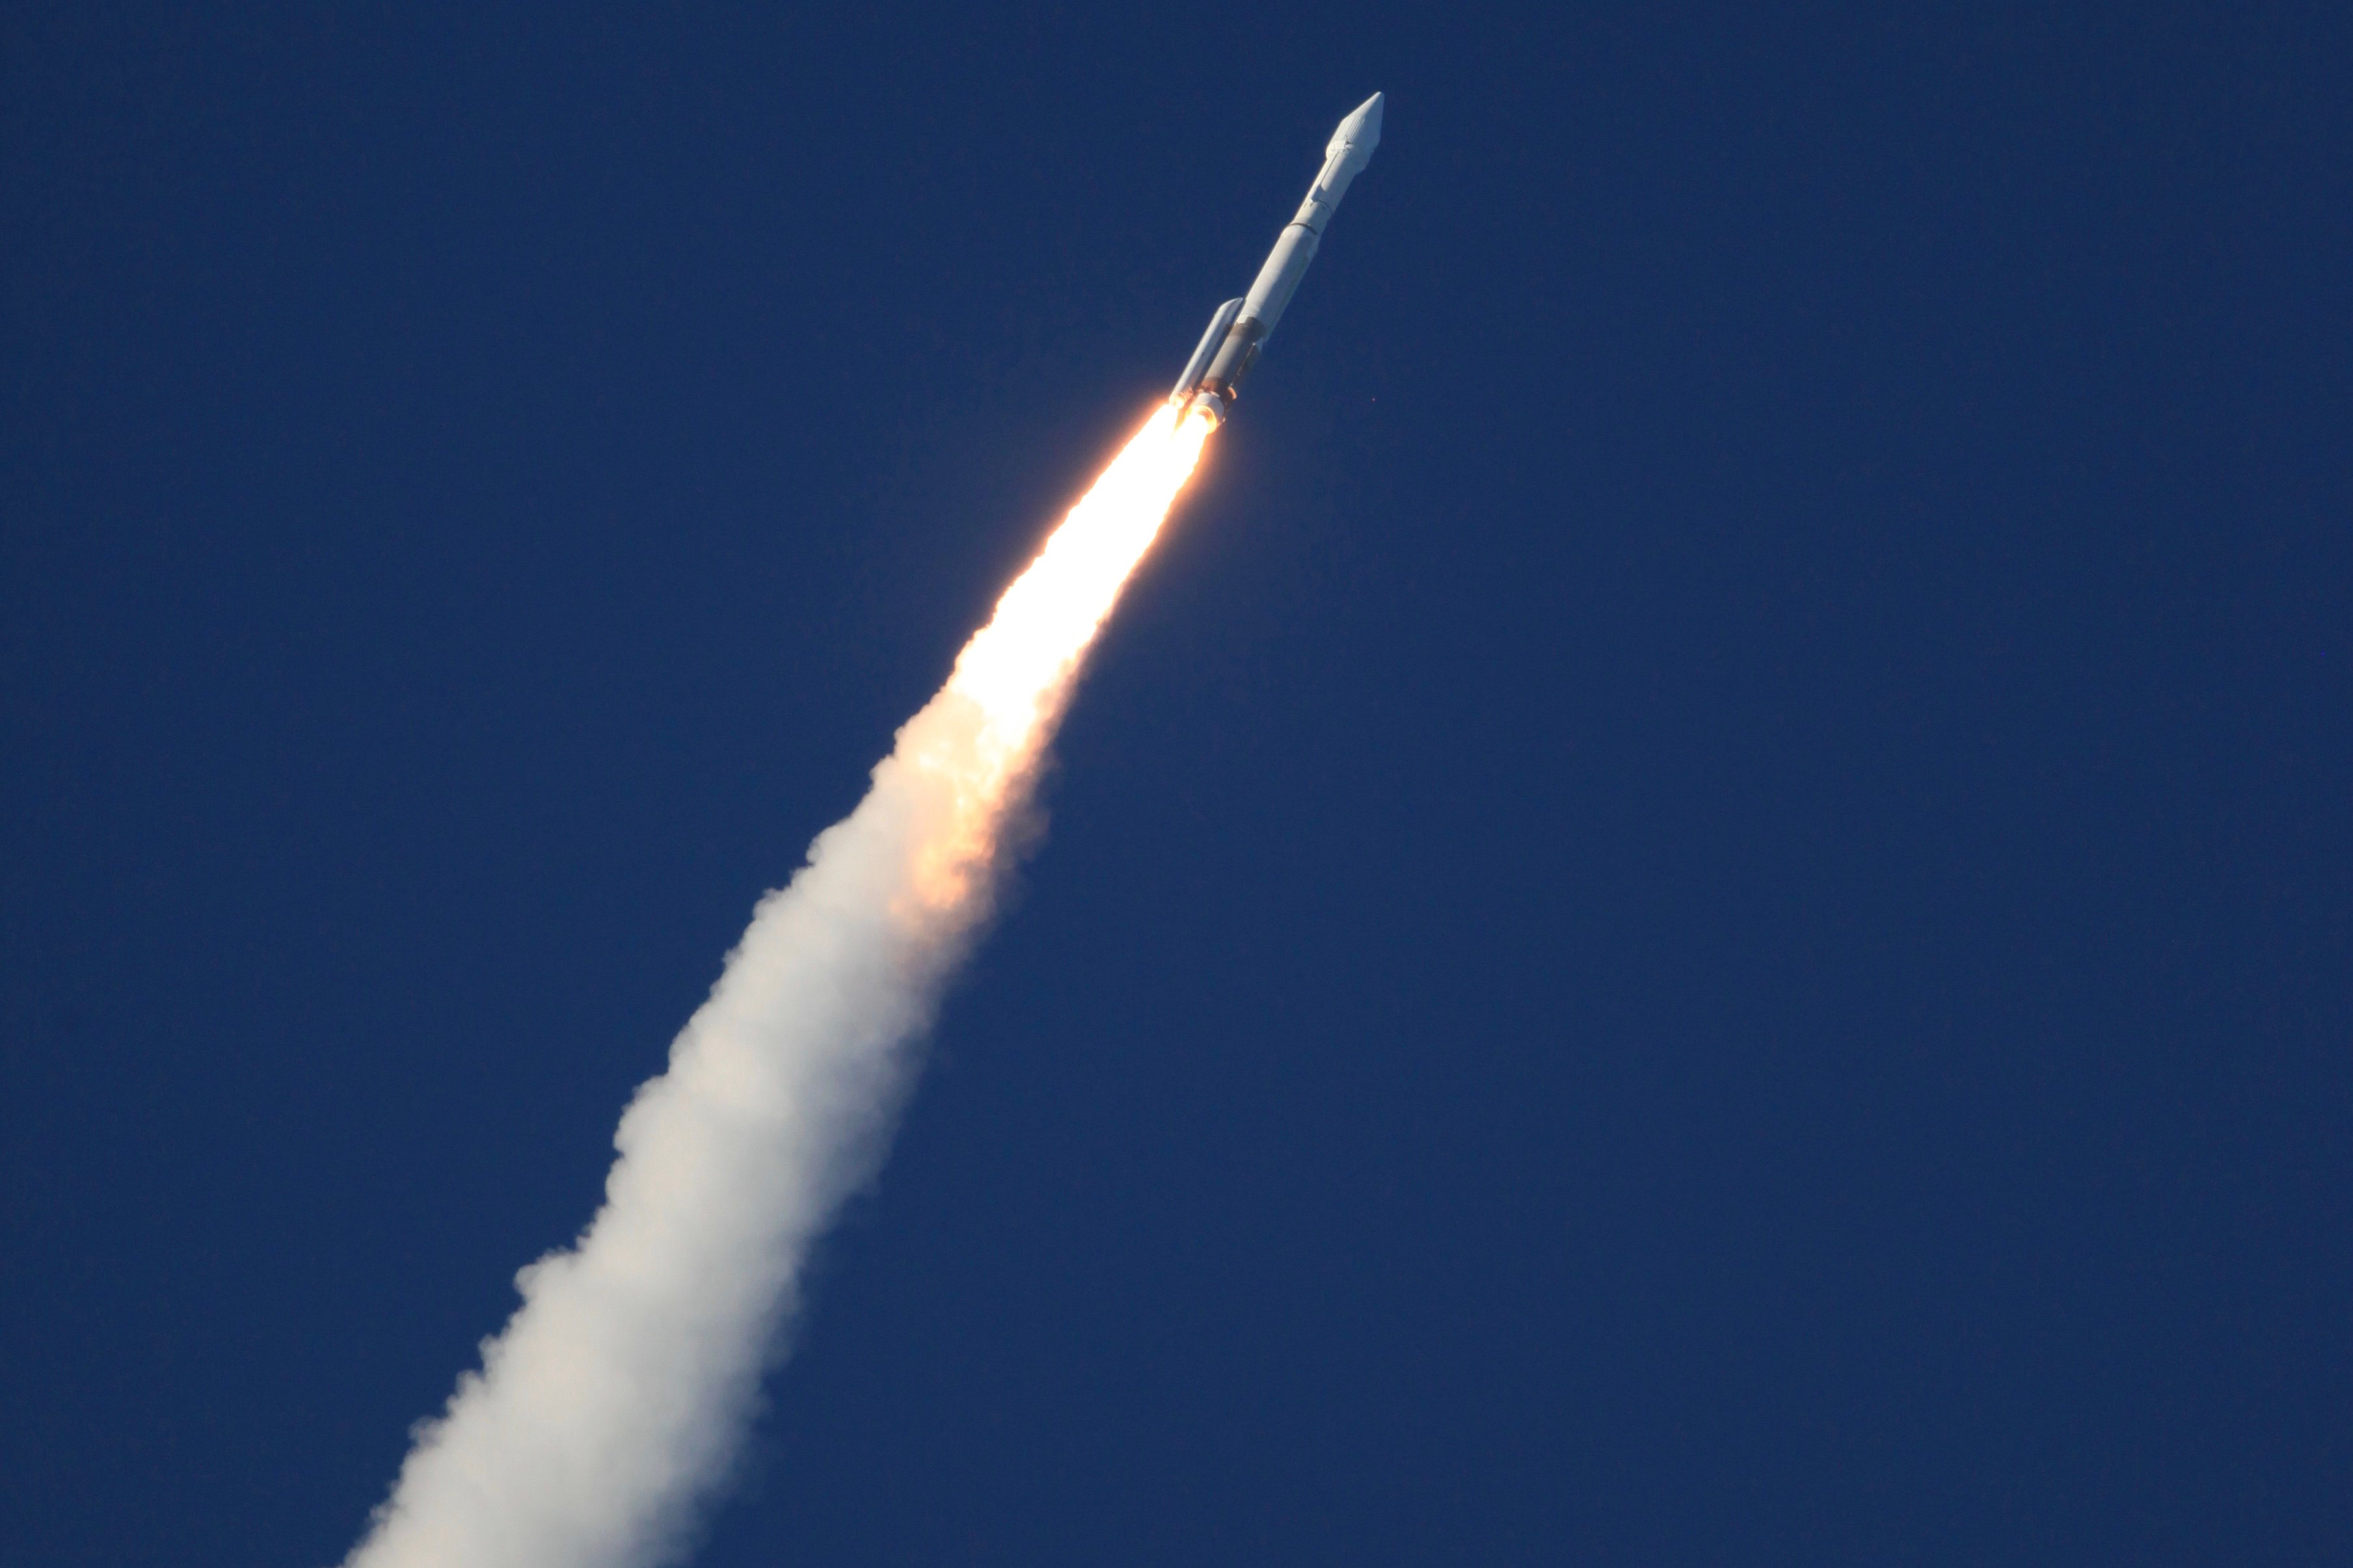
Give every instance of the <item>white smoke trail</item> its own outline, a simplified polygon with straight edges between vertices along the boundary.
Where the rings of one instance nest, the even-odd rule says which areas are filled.
[[[765,898],[715,988],[674,1043],[668,1071],[642,1087],[620,1122],[605,1204],[575,1247],[534,1263],[517,1278],[524,1303],[459,1384],[442,1418],[421,1428],[395,1488],[346,1568],[638,1568],[676,1553],[694,1503],[724,1473],[796,1297],[807,1250],[840,1204],[878,1165],[909,1079],[910,1042],[924,1028],[942,981],[987,907],[1000,827],[1020,807],[1078,664],[1195,464],[1209,424],[1160,413],[1136,435],[1076,507],[962,653],[948,684],[905,726],[856,811],[818,837],[790,887]]]

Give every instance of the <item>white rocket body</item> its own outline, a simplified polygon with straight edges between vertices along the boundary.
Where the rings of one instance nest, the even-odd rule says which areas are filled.
[[[1233,404],[1240,383],[1258,358],[1316,253],[1324,230],[1356,175],[1367,165],[1380,138],[1384,96],[1377,92],[1341,122],[1327,145],[1325,161],[1299,211],[1282,231],[1246,296],[1221,304],[1172,395],[1172,401],[1202,408],[1221,420]]]

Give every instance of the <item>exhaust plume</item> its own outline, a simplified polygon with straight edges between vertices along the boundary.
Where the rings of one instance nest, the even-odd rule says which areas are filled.
[[[723,1477],[793,1311],[807,1252],[842,1202],[878,1168],[910,1079],[912,1043],[926,1026],[943,982],[988,908],[1003,826],[1021,808],[1081,660],[1196,464],[1213,421],[1162,409],[1133,437],[999,601],[991,622],[966,644],[945,687],[902,728],[859,807],[818,837],[791,885],[764,898],[712,992],[673,1043],[668,1070],[641,1087],[620,1121],[603,1206],[577,1242],[517,1276],[523,1302],[436,1420],[421,1426],[392,1492],[345,1568],[639,1568],[679,1552],[696,1502]]]

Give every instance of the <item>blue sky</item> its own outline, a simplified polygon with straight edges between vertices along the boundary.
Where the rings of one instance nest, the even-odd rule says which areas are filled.
[[[670,19],[599,7],[170,8],[21,7],[5,25],[7,405],[0,415],[0,1544],[23,1562],[328,1563],[346,1549],[532,1258],[569,1240],[596,1205],[617,1114],[710,984],[753,904],[842,813],[1004,584],[1253,269],[1346,109],[1385,89],[1384,139],[1196,489],[1110,629],[1058,748],[1049,834],[945,1010],[892,1163],[820,1256],[812,1314],[697,1561],[2286,1562],[2347,1554],[2353,870],[2348,825],[2348,34],[2330,7],[1550,8],[807,15],[737,6]]]

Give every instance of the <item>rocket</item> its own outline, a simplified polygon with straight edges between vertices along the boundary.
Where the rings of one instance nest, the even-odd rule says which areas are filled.
[[[1324,229],[1354,178],[1367,165],[1379,141],[1384,97],[1377,92],[1341,121],[1326,147],[1324,162],[1304,202],[1279,237],[1246,296],[1220,305],[1175,388],[1170,400],[1187,413],[1198,408],[1217,423],[1229,414],[1241,382],[1256,362],[1316,252]]]

